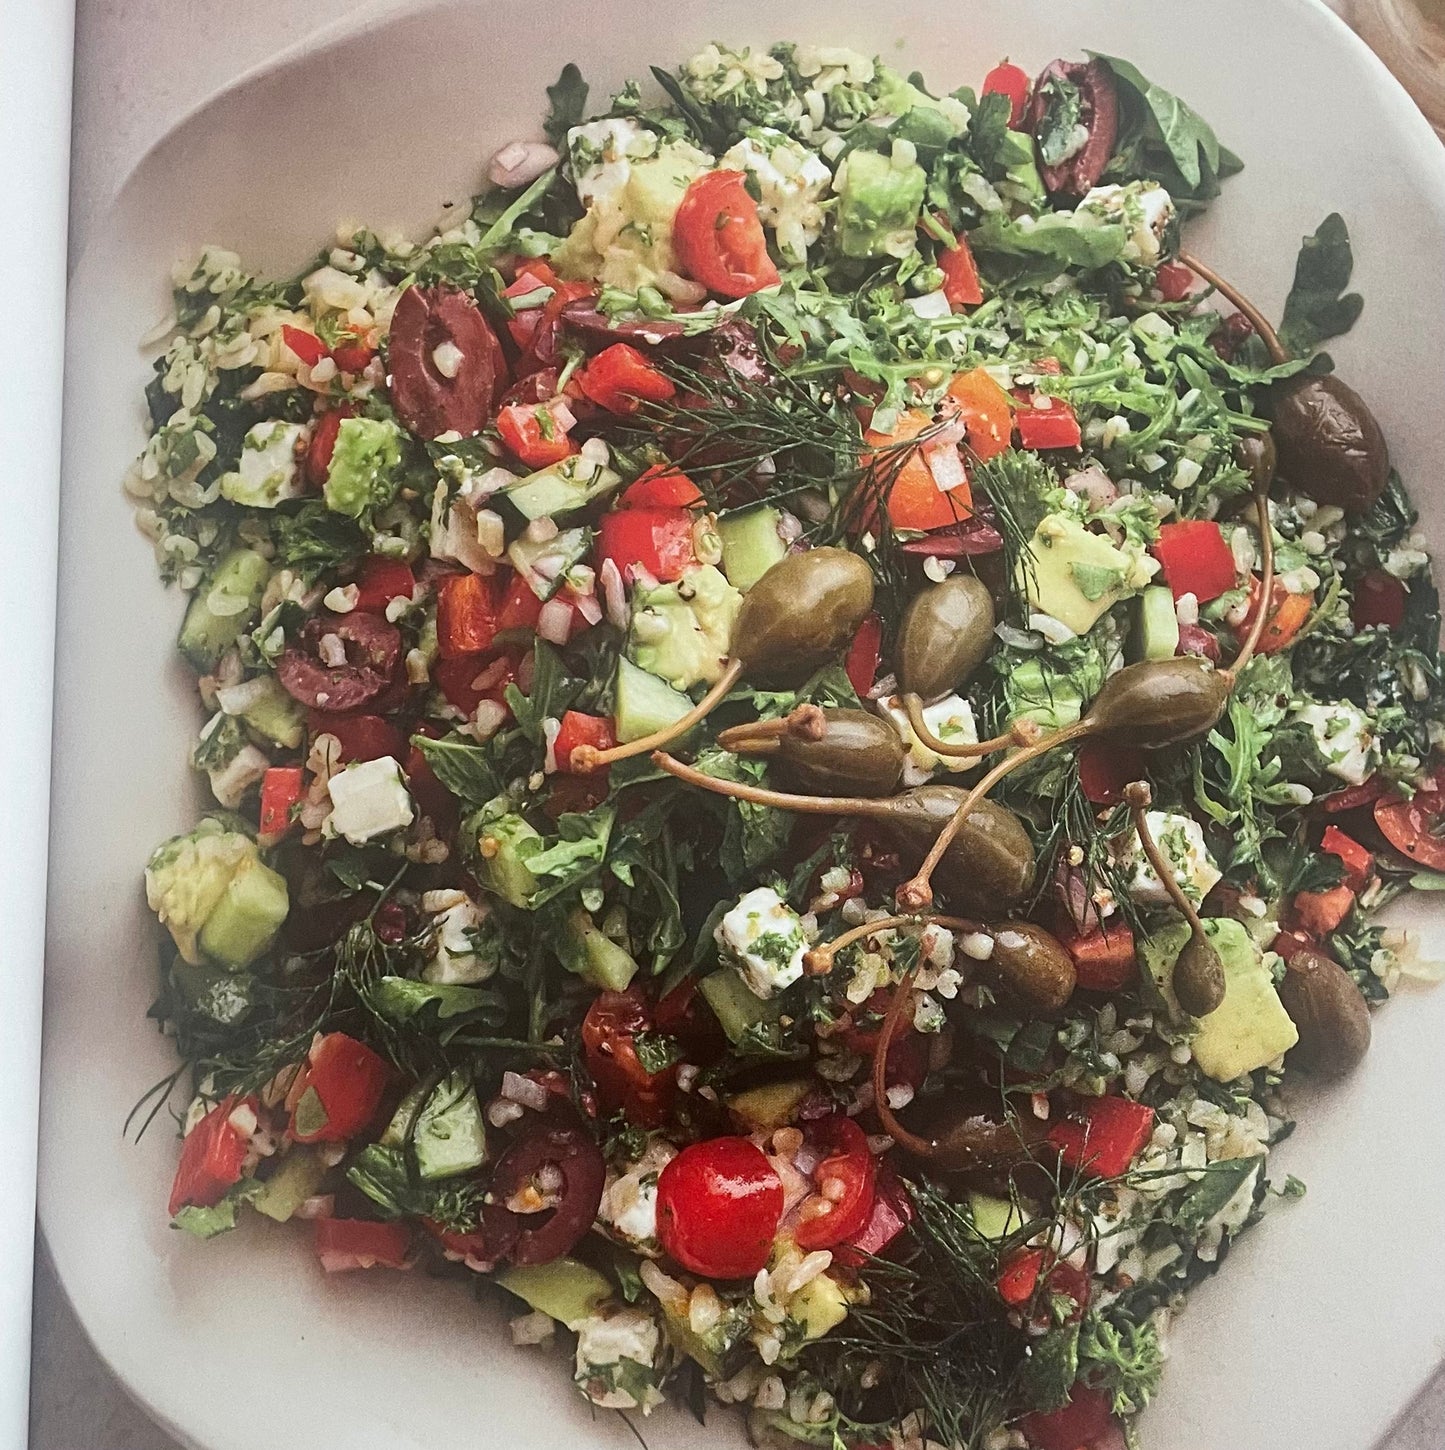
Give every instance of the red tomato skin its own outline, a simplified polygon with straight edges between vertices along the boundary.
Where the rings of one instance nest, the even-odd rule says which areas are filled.
[[[684,474],[669,465],[655,465],[648,469],[622,492],[620,503],[623,508],[653,507],[676,508],[693,508],[705,505],[705,498],[695,483]]]
[[[585,1062],[597,1088],[600,1103],[606,1112],[622,1111],[630,1121],[642,1127],[659,1128],[669,1116],[676,1092],[676,1064],[652,1074],[645,1069],[635,1049],[636,1034],[654,1029],[655,1021],[651,1005],[640,988],[634,986],[624,993],[604,991],[595,998],[584,1019],[581,1031]]]
[[[376,348],[368,344],[357,342],[345,344],[339,344],[331,350],[331,355],[340,372],[354,375],[364,371],[376,355]]]
[[[304,769],[297,767],[270,767],[263,778],[260,793],[259,835],[272,843],[284,836],[292,826],[291,811],[304,793]]]
[[[1376,824],[1390,844],[1417,865],[1436,871],[1445,871],[1445,839],[1434,832],[1445,812],[1444,768],[1442,769],[1408,800],[1392,795],[1378,800],[1372,808]]]
[[[258,1110],[257,1099],[229,1097],[216,1105],[185,1137],[169,1201],[168,1212],[172,1218],[185,1206],[211,1207],[219,1203],[231,1186],[240,1180],[249,1142],[228,1120],[238,1106],[247,1106],[254,1112]]]
[[[1355,893],[1347,884],[1341,884],[1323,891],[1302,891],[1295,894],[1290,913],[1292,921],[1312,937],[1319,939],[1337,930],[1353,907],[1356,899]]]
[[[854,1121],[841,1114],[809,1125],[808,1136],[818,1147],[831,1150],[813,1172],[819,1194],[823,1184],[831,1180],[840,1183],[844,1191],[830,1212],[814,1217],[800,1218],[794,1229],[795,1243],[806,1251],[827,1248],[851,1239],[865,1227],[872,1213],[876,1179],[875,1161],[869,1149],[866,1135]]]
[[[600,750],[610,749],[616,742],[611,719],[569,710],[561,718],[559,731],[554,746],[554,754],[558,771],[569,772],[572,752],[578,746],[591,745]]]
[[[694,515],[688,509],[638,508],[618,510],[603,515],[599,521],[596,555],[599,568],[608,559],[612,560],[624,580],[629,578],[628,567],[635,564],[661,582],[674,582],[697,562],[694,544]]]
[[[1345,883],[1357,892],[1362,891],[1374,873],[1373,856],[1365,847],[1334,825],[1329,825],[1324,831],[1320,845],[1322,851],[1336,856],[1343,862],[1346,869]]]
[[[408,1267],[407,1255],[412,1234],[406,1223],[323,1218],[316,1221],[314,1245],[318,1258],[328,1273],[375,1267],[403,1269]]]
[[[1405,620],[1408,595],[1406,587],[1402,581],[1383,570],[1373,570],[1361,577],[1356,586],[1351,607],[1351,620],[1358,629],[1380,627],[1391,630],[1398,629]]]
[[[584,396],[610,412],[625,415],[635,413],[643,401],[666,402],[676,395],[676,386],[632,344],[616,343],[594,356],[576,376],[576,382]]]
[[[339,742],[341,763],[361,762],[389,756],[401,763],[405,760],[408,749],[407,742],[400,729],[385,719],[373,714],[334,714],[313,710],[308,712],[308,726],[312,739],[324,733],[333,735]]]
[[[293,1119],[291,1135],[295,1141],[306,1143],[347,1141],[366,1128],[377,1112],[391,1075],[387,1063],[369,1047],[344,1033],[331,1032],[313,1044],[295,1091],[298,1105],[308,1091],[314,1091],[325,1114],[326,1122],[309,1134],[297,1133]]]
[[[498,610],[497,619],[497,630],[499,634],[514,631],[531,632],[535,630],[543,602],[523,577],[514,573],[509,579]]]
[[[1010,129],[1019,129],[1024,117],[1032,87],[1032,82],[1029,74],[1017,66],[1005,61],[991,69],[983,79],[982,94],[1002,94],[1010,100]]]
[[[514,652],[494,655],[484,651],[446,659],[439,659],[431,668],[432,679],[449,703],[470,716],[482,700],[492,700],[505,705],[505,687],[516,680],[518,657]],[[477,688],[474,682],[480,678],[488,682],[481,688]]]
[[[1043,1265],[1044,1252],[1041,1248],[1017,1250],[1006,1259],[1001,1267],[996,1283],[999,1295],[1007,1305],[1017,1308],[1027,1304],[1033,1297]]]
[[[328,355],[328,350],[324,342],[315,333],[288,325],[282,325],[282,336],[285,344],[307,367],[314,367]]]
[[[1071,930],[1060,933],[1060,939],[1074,962],[1078,987],[1085,990],[1104,991],[1117,991],[1132,982],[1137,974],[1136,946],[1133,934],[1128,926],[1120,922],[1079,936]]]
[[[1084,1099],[1074,1116],[1057,1121],[1049,1130],[1048,1141],[1059,1150],[1065,1165],[1102,1178],[1112,1178],[1123,1174],[1152,1134],[1155,1114],[1150,1107],[1116,1096]]]
[[[688,1145],[664,1167],[658,1183],[657,1216],[659,1237],[664,1251],[685,1269],[706,1277],[724,1280],[750,1278],[767,1264],[782,1212],[784,1195],[781,1181],[763,1151],[742,1137],[720,1137]]]
[[[851,684],[860,698],[865,698],[875,682],[880,661],[882,630],[881,616],[874,612],[865,617],[856,634],[845,661],[845,671]]]
[[[894,528],[924,532],[950,527],[969,517],[972,511],[971,487],[966,480],[946,492],[939,490],[921,447],[909,449],[901,467],[889,470],[893,475],[884,503]],[[893,432],[885,435],[869,428],[865,434],[865,444],[887,457],[883,451],[917,437],[933,426],[933,415],[918,409],[910,409],[901,414]],[[864,463],[870,463],[877,454],[864,454]]]
[[[577,451],[577,446],[557,421],[551,409],[543,405],[528,405],[514,403],[503,406],[497,418],[497,428],[505,447],[527,467],[542,468],[561,461]],[[550,420],[550,438],[548,434],[549,425],[543,422],[544,413]]]
[[[321,489],[326,482],[341,423],[346,418],[355,416],[355,408],[349,404],[343,404],[320,415],[315,421],[303,466],[303,471],[307,482],[314,489]]]
[[[409,566],[400,561],[373,555],[366,560],[357,579],[358,593],[355,609],[362,612],[384,615],[387,605],[397,598],[411,599],[415,589],[415,579]]]
[[[445,660],[490,649],[498,632],[497,609],[491,581],[482,575],[470,574],[448,575],[439,584],[437,592],[437,634],[439,655]]]
[[[674,220],[674,244],[684,272],[719,296],[736,299],[776,284],[781,280],[776,266],[767,255],[765,237],[754,200],[747,193],[743,173],[727,170],[704,173],[691,183],[680,204]]]
[[[880,1256],[911,1222],[913,1215],[913,1204],[908,1192],[885,1159],[876,1167],[874,1200],[869,1218],[861,1230],[847,1242],[834,1248],[834,1263],[843,1268],[856,1269],[865,1264],[868,1256]]]
[[[1233,553],[1218,524],[1210,519],[1161,524],[1154,552],[1160,562],[1164,579],[1169,585],[1176,601],[1186,593],[1193,594],[1199,603],[1206,603],[1235,588],[1239,581]]]

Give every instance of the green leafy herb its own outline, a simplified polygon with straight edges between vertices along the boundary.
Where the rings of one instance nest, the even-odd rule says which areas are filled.
[[[1191,1232],[1198,1232],[1218,1213],[1223,1209],[1263,1163],[1263,1157],[1257,1156],[1223,1161],[1211,1164],[1202,1177],[1178,1202],[1174,1209],[1174,1222],[1178,1228]]]
[[[1300,357],[1313,353],[1322,341],[1349,331],[1360,316],[1364,303],[1359,293],[1346,293],[1353,267],[1353,256],[1346,225],[1339,213],[1330,213],[1311,236],[1305,238],[1299,253],[1293,284],[1287,298],[1279,331],[1280,339],[1290,352]]]
[[[252,1178],[246,1178],[229,1190],[218,1203],[210,1207],[188,1205],[181,1208],[172,1220],[172,1225],[202,1239],[209,1239],[236,1227],[239,1211],[245,1205],[255,1200],[264,1191],[264,1185]]]
[[[504,783],[497,772],[490,749],[457,734],[436,739],[421,735],[412,736],[412,744],[417,747],[440,782],[465,805],[476,806],[484,805],[501,793]]]
[[[544,122],[544,133],[555,148],[562,148],[565,144],[568,131],[581,123],[585,115],[589,88],[576,64],[569,62],[562,70],[557,81],[546,89],[549,102],[549,112]]]
[[[1078,87],[1064,76],[1054,75],[1047,78],[1043,85],[1046,102],[1043,119],[1036,133],[1041,158],[1048,167],[1058,166],[1070,153],[1074,146],[1074,134],[1082,119],[1082,97]]]
[[[376,1010],[392,1022],[404,1025],[423,1013],[434,1010],[438,1022],[459,1018],[496,1024],[505,1016],[501,999],[495,991],[481,986],[454,984],[435,984],[398,976],[384,976],[369,990],[369,997]]]

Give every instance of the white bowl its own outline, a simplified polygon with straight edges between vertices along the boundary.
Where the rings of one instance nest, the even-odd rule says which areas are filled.
[[[666,7],[556,3],[533,15],[505,5],[452,3],[336,34],[248,77],[179,125],[134,172],[80,264],[71,287],[41,1188],[42,1224],[65,1286],[95,1344],[133,1394],[187,1443],[213,1450],[253,1450],[262,1442],[367,1450],[632,1445],[628,1427],[581,1404],[560,1361],[510,1346],[500,1315],[456,1286],[378,1272],[325,1280],[301,1232],[247,1229],[204,1246],[167,1228],[163,1208],[177,1148],[163,1120],[137,1148],[120,1136],[130,1103],[175,1065],[168,1044],[143,1017],[154,987],[153,923],[144,908],[139,874],[151,845],[192,822],[200,802],[185,757],[197,721],[191,689],[171,645],[182,601],[162,588],[119,486],[143,437],[141,392],[149,371],[136,342],[165,311],[169,264],[215,239],[264,269],[294,270],[343,218],[424,230],[446,203],[465,203],[495,145],[539,127],[543,90],[566,59],[581,61],[598,97],[651,62],[672,65],[710,38],[766,43],[778,36],[852,44],[948,87],[974,83],[1004,53],[1032,68],[1088,47],[1122,55],[1196,105],[1249,164],[1190,242],[1277,314],[1299,240],[1332,208],[1344,211],[1356,240],[1363,321],[1331,350],[1379,414],[1437,552],[1445,552],[1445,152],[1401,92],[1341,23],[1310,0],[1217,0],[1207,7],[1120,0],[914,0],[888,6],[854,0],[801,0],[784,10],[747,0],[674,0]],[[1445,994],[1400,999],[1377,1018],[1375,1050],[1352,1081],[1302,1105],[1301,1127],[1274,1164],[1309,1181],[1309,1196],[1251,1232],[1181,1320],[1161,1403],[1143,1425],[1149,1449],[1362,1450],[1422,1382],[1445,1343],[1445,1128],[1436,1073]],[[704,1433],[679,1412],[655,1418],[646,1434],[654,1450],[703,1443]],[[740,1445],[741,1431],[719,1411],[708,1441]]]

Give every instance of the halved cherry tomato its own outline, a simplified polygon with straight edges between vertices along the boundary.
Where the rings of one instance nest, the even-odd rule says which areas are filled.
[[[1160,562],[1163,575],[1176,601],[1186,593],[1193,594],[1199,603],[1206,603],[1236,587],[1238,576],[1234,555],[1218,524],[1212,520],[1200,519],[1161,524],[1153,551]]]
[[[978,269],[966,235],[960,234],[952,244],[940,246],[935,261],[944,275],[943,292],[953,311],[980,304],[984,300]]]
[[[785,1194],[778,1175],[762,1150],[743,1137],[718,1137],[689,1145],[667,1164],[660,1175],[657,1196],[658,1235],[665,1252],[683,1268],[706,1277],[720,1279],[750,1278],[767,1264],[782,1212]]]
[[[271,767],[266,771],[261,784],[258,834],[265,844],[273,844],[287,834],[292,824],[291,811],[304,795],[304,769],[297,767]]]
[[[496,398],[507,384],[506,367],[498,340],[470,295],[449,286],[407,287],[394,308],[389,337],[390,389],[392,403],[405,426],[417,436],[428,440],[448,431],[472,437],[485,426]]]
[[[815,1192],[802,1202],[793,1235],[798,1247],[806,1251],[827,1248],[851,1239],[863,1229],[871,1216],[875,1191],[875,1162],[862,1129],[849,1117],[839,1114],[808,1126],[807,1137],[828,1154],[814,1171]]]
[[[908,443],[936,426],[931,413],[912,408],[901,414],[892,433],[884,434],[869,428],[864,439],[871,451],[863,456],[864,465],[877,467],[885,479],[891,477],[885,503],[889,518],[894,528],[926,532],[951,525],[968,516],[972,506],[971,488],[966,480],[945,492],[940,489],[926,456],[927,446],[906,448]],[[939,448],[957,449],[952,443],[939,443]],[[898,460],[901,450],[903,459],[900,467]]]
[[[341,1032],[331,1032],[314,1043],[288,1099],[295,1102],[290,1136],[300,1143],[339,1142],[354,1137],[368,1126],[378,1109],[390,1078],[390,1069],[384,1060],[368,1046]]]
[[[1097,991],[1118,991],[1133,980],[1137,973],[1136,945],[1132,931],[1124,922],[1114,922],[1082,935],[1070,931],[1061,933],[1060,938],[1075,965],[1078,988]]]
[[[1287,593],[1276,579],[1272,591],[1269,618],[1261,634],[1257,653],[1268,654],[1278,652],[1289,645],[1309,617],[1313,606],[1312,595]],[[1249,585],[1249,607],[1245,618],[1236,628],[1236,633],[1240,639],[1247,637],[1260,608],[1261,584],[1258,576],[1252,576]]]
[[[627,343],[616,343],[592,358],[576,376],[576,382],[584,396],[611,412],[626,415],[636,412],[642,401],[665,402],[676,395],[676,385],[635,347]]]
[[[746,190],[746,177],[739,171],[723,170],[704,173],[690,184],[675,215],[673,238],[683,271],[711,291],[728,298],[740,298],[780,282],[778,269],[769,257],[756,203]]]
[[[1377,802],[1374,808],[1375,821],[1389,843],[1416,864],[1435,871],[1445,871],[1445,767],[1441,767],[1408,801],[1393,795]]]
[[[578,451],[578,446],[570,437],[557,415],[557,407],[548,404],[532,405],[513,403],[502,407],[497,418],[497,428],[504,446],[525,465],[532,468],[542,468],[561,461]]]
[[[372,554],[366,560],[357,579],[358,593],[355,610],[383,615],[387,606],[395,598],[411,599],[415,589],[415,580],[411,569],[403,562]]]
[[[1124,1173],[1153,1133],[1155,1115],[1152,1108],[1119,1096],[1085,1098],[1072,1115],[1053,1124],[1048,1131],[1048,1141],[1059,1150],[1066,1166],[1103,1178],[1116,1177]]]
[[[313,739],[323,733],[332,735],[339,742],[341,763],[361,762],[390,756],[400,763],[406,758],[408,748],[406,740],[400,729],[382,717],[372,714],[335,714],[314,710],[308,712],[308,728]]]
[[[1393,630],[1399,628],[1405,617],[1408,597],[1406,587],[1401,580],[1383,570],[1371,570],[1356,583],[1351,608],[1351,618],[1357,629],[1380,627]]]
[[[1355,903],[1356,895],[1349,885],[1341,884],[1322,891],[1301,891],[1295,894],[1291,909],[1291,919],[1302,930],[1317,939],[1334,932],[1349,914]]]
[[[232,1096],[217,1104],[185,1136],[167,1210],[172,1218],[185,1206],[212,1207],[221,1201],[230,1187],[239,1181],[250,1142],[250,1135],[242,1133],[230,1120],[237,1108],[247,1108],[254,1114],[259,1108],[254,1097],[240,1099]]]
[[[498,630],[498,611],[491,580],[479,574],[447,575],[437,587],[437,628],[438,650],[442,659],[450,659],[490,649]]]
[[[326,1272],[330,1273],[375,1268],[404,1269],[408,1267],[407,1256],[411,1240],[411,1230],[405,1223],[323,1218],[316,1221],[314,1244],[317,1255]]]
[[[572,752],[577,746],[590,745],[600,750],[610,749],[616,742],[611,719],[568,709],[561,718],[559,731],[555,741],[554,753],[558,771],[570,773]]]
[[[992,68],[983,79],[982,94],[1002,94],[1010,100],[1010,129],[1018,129],[1023,121],[1032,87],[1032,80],[1028,73],[1017,66],[1005,61]]]
[[[1179,262],[1171,260],[1159,265],[1155,275],[1155,286],[1165,302],[1176,302],[1186,299],[1194,290],[1196,277],[1192,269]]]
[[[869,1218],[860,1231],[845,1242],[834,1247],[833,1254],[834,1264],[842,1268],[857,1269],[863,1265],[868,1257],[881,1255],[911,1222],[914,1210],[910,1195],[885,1158],[877,1164],[875,1172],[875,1193]]]
[[[620,503],[623,508],[647,507],[690,508],[705,505],[705,498],[694,482],[671,465],[653,465],[642,474],[621,494]]]
[[[1078,747],[1077,760],[1081,791],[1087,800],[1096,805],[1113,805],[1122,801],[1124,787],[1131,782],[1146,777],[1147,769],[1142,753],[1132,747],[1096,740],[1087,740]]]
[[[604,514],[598,522],[596,559],[599,569],[610,558],[625,581],[629,578],[628,567],[635,564],[658,581],[674,582],[697,562],[694,541],[695,516],[690,510],[681,508],[629,508]]]
[[[1047,1412],[1033,1412],[1023,1418],[1020,1425],[1033,1450],[1084,1450],[1115,1426],[1109,1394],[1089,1387],[1081,1381],[1073,1386],[1067,1404],[1060,1409]]]
[[[328,349],[322,339],[313,332],[288,325],[283,325],[281,330],[284,344],[308,367],[314,367],[328,355]]]
[[[307,481],[313,488],[320,489],[326,482],[341,423],[346,418],[355,416],[356,408],[349,404],[343,404],[322,414],[316,419],[307,449],[303,470]]]
[[[1017,416],[1017,425],[1021,447],[1032,450],[1075,449],[1081,445],[1081,429],[1072,407],[1065,399],[1049,397],[1036,401],[1032,407],[1020,410]]]
[[[881,616],[874,611],[864,618],[849,649],[845,663],[845,672],[859,698],[864,698],[872,687],[876,678],[880,660],[882,629]]]
[[[1358,892],[1364,889],[1374,872],[1374,860],[1372,855],[1365,847],[1334,825],[1330,825],[1324,831],[1320,844],[1322,851],[1336,856],[1345,864],[1345,883]]]
[[[651,1004],[636,985],[625,992],[604,991],[594,999],[584,1019],[581,1032],[585,1060],[605,1112],[622,1111],[629,1121],[643,1127],[659,1127],[666,1120],[676,1093],[677,1065],[673,1064],[653,1074],[647,1071],[636,1052],[635,1039],[639,1033],[656,1030]]]
[[[1013,405],[1009,395],[984,368],[979,367],[952,378],[946,394],[957,406],[967,431],[968,446],[981,463],[1007,450],[1010,445],[1013,426]]]

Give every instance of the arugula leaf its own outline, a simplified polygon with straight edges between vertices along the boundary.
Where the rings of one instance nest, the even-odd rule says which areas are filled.
[[[1304,239],[1298,256],[1293,284],[1285,304],[1279,335],[1287,350],[1298,356],[1312,354],[1322,341],[1347,332],[1357,320],[1365,303],[1359,293],[1345,293],[1353,268],[1353,254],[1345,222],[1339,213],[1330,213],[1311,236]]]
[[[440,782],[465,805],[480,806],[495,798],[502,791],[504,784],[486,747],[455,734],[438,739],[417,735],[411,737],[411,743],[418,748]]]
[[[309,582],[327,570],[335,568],[365,553],[369,547],[366,538],[354,520],[331,510],[322,503],[313,501],[303,504],[295,514],[277,514],[271,523],[271,534],[276,547],[276,561],[278,565],[291,568]]]
[[[581,692],[584,682],[569,675],[560,652],[548,642],[539,639],[535,645],[531,692],[524,696],[515,685],[506,686],[505,697],[522,732],[533,744],[543,744],[545,737],[542,721],[549,718],[559,720]]]
[[[1207,1169],[1204,1175],[1179,1201],[1174,1210],[1174,1224],[1180,1229],[1193,1233],[1202,1230],[1207,1222],[1225,1207],[1244,1184],[1264,1162],[1263,1154],[1250,1157],[1216,1162]]]
[[[969,244],[981,260],[994,262],[993,269],[1017,280],[1038,283],[1048,281],[1071,269],[1094,270],[1122,258],[1128,237],[1124,226],[1115,224],[1084,225],[1070,213],[1047,213],[1026,227],[1001,211],[990,212],[979,227],[969,233]]]
[[[548,883],[532,894],[528,904],[533,910],[599,873],[606,852],[616,814],[615,808],[603,806],[584,815],[573,813],[562,814],[558,820],[559,837],[543,849],[528,857],[526,865],[533,875]]]
[[[736,884],[781,852],[791,836],[794,818],[788,813],[742,800],[728,801],[726,821],[720,856],[721,864],[730,881]],[[714,748],[701,752],[695,763],[695,768],[717,779],[756,784],[763,779],[766,764],[761,760],[747,758]]]
[[[438,1022],[461,1017],[500,1022],[505,1018],[505,1006],[498,994],[490,989],[470,985],[452,984],[435,984],[397,976],[382,976],[368,991],[368,999],[377,1012],[394,1023],[405,1024],[433,1007]]]
[[[208,1207],[189,1205],[181,1208],[172,1219],[172,1226],[190,1233],[201,1239],[208,1239],[235,1228],[239,1210],[242,1206],[255,1200],[264,1190],[264,1185],[255,1179],[247,1178],[231,1188],[218,1204]]]
[[[556,83],[546,88],[549,104],[549,113],[544,122],[544,133],[553,146],[559,149],[565,145],[567,132],[584,119],[589,87],[576,64],[569,62],[562,70]]]
[[[718,125],[701,105],[687,92],[673,75],[661,67],[654,65],[649,68],[655,80],[673,103],[704,149],[715,150],[725,149],[728,140],[726,129]]]

